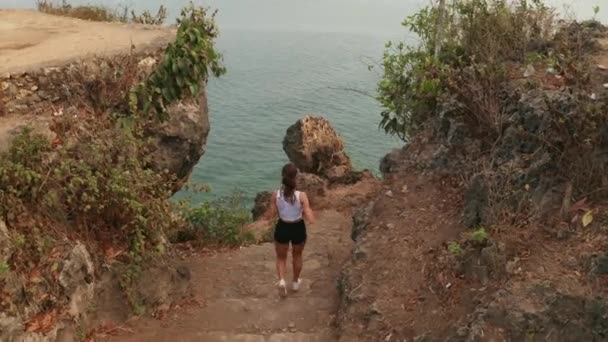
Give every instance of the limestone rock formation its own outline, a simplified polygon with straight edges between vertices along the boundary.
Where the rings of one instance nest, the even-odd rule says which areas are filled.
[[[289,159],[303,172],[317,175],[332,181],[339,179],[347,175],[352,171],[352,167],[350,159],[346,153],[343,141],[338,135],[327,120],[321,117],[306,116],[287,129],[286,135],[283,141],[283,148]]]
[[[208,105],[206,92],[204,87],[197,101],[191,101],[177,104],[172,106],[168,109],[169,119],[161,125],[151,127],[148,131],[148,135],[153,139],[155,147],[153,159],[153,168],[160,172],[167,171],[176,176],[179,180],[184,181],[188,178],[193,169],[205,152],[206,142],[210,129]]]
[[[308,173],[299,173],[297,179],[297,184],[299,191],[305,191],[312,205],[317,202],[319,198],[325,196],[327,189],[328,184],[326,180],[316,175]]]
[[[73,321],[84,319],[92,303],[95,290],[94,279],[94,266],[90,255],[83,243],[77,242],[76,244],[61,263],[58,282],[62,292],[62,296],[66,301],[66,315],[63,319],[56,322],[49,330],[36,332],[24,331],[24,324],[36,314],[42,314],[40,303],[33,302],[25,304],[22,312],[0,312],[0,341],[34,341],[43,342],[58,341],[61,334],[72,327]],[[20,276],[10,272],[3,279],[8,285],[4,289],[12,299],[19,298],[24,288],[24,279]],[[5,234],[0,231],[0,235]]]
[[[63,287],[65,296],[69,299],[67,311],[71,318],[80,319],[93,299],[94,291],[95,287],[93,281],[95,270],[90,254],[82,243],[78,242],[64,262],[63,267],[59,275],[59,284]]]
[[[272,192],[265,191],[257,194],[254,201],[254,206],[252,210],[252,216],[254,221],[262,217],[269,210]]]

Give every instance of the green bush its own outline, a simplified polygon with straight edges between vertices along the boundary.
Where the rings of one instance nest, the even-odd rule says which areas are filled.
[[[0,158],[0,212],[12,218],[18,217],[21,212],[32,212],[65,226],[86,237],[100,239],[110,234],[120,243],[128,243],[135,254],[141,254],[146,248],[160,243],[159,237],[171,224],[171,208],[167,199],[171,193],[171,180],[165,175],[159,175],[147,168],[143,160],[144,149],[142,143],[133,136],[117,129],[110,129],[90,134],[95,129],[99,129],[96,123],[88,122],[87,138],[81,136],[73,137],[55,149],[45,138],[25,129],[17,138],[6,155]]]
[[[210,72],[217,77],[222,75],[227,71],[222,64],[222,55],[215,50],[214,41],[219,34],[214,19],[216,12],[209,16],[208,9],[197,7],[191,4],[182,10],[181,16],[178,20],[178,30],[176,40],[168,45],[165,50],[164,57],[159,66],[142,82],[131,90],[129,101],[132,114],[139,114],[150,115],[161,121],[167,120],[167,107],[171,104],[186,98],[198,98],[202,84],[207,81]]]
[[[244,244],[253,242],[254,238],[251,234],[244,233],[242,229],[246,224],[251,222],[250,212],[243,205],[242,195],[236,194],[231,196],[211,201],[206,202],[195,208],[188,210],[184,215],[185,219],[191,226],[192,237],[198,239],[205,244],[213,244],[231,246],[238,246]]]
[[[467,0],[453,2],[447,5],[444,29],[442,36],[440,53],[435,57],[435,50],[439,12],[436,7],[426,7],[404,21],[402,25],[420,37],[420,43],[416,46],[408,46],[403,43],[388,42],[382,63],[384,75],[378,86],[378,100],[383,107],[380,125],[386,132],[405,140],[423,127],[429,120],[439,116],[443,105],[451,103],[465,122],[480,135],[495,138],[499,135],[504,119],[501,109],[501,90],[508,80],[508,63],[523,63],[531,50],[543,52],[543,44],[551,38],[555,30],[554,12],[537,0],[522,0],[514,4],[501,0]]]

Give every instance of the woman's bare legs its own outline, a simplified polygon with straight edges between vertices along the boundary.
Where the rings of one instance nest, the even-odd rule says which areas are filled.
[[[303,251],[305,246],[305,242],[301,244],[292,246],[293,269],[293,281],[297,283],[300,278],[300,276],[303,266]]]
[[[277,277],[278,275],[279,280],[284,280],[285,278],[286,265],[288,254],[289,244],[281,244],[275,241],[275,249],[277,258],[276,263]]]

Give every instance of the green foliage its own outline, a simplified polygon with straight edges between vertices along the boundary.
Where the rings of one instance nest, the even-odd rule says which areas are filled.
[[[480,227],[478,228],[472,232],[471,237],[472,240],[478,243],[482,243],[488,240],[488,234],[485,229],[486,228]]]
[[[7,262],[3,260],[0,260],[0,278],[4,276],[4,275],[10,271],[10,268]]]
[[[167,120],[167,107],[176,101],[199,96],[202,84],[207,81],[210,72],[217,78],[227,71],[221,63],[223,57],[214,49],[214,41],[219,33],[214,19],[216,11],[209,18],[208,9],[196,7],[192,3],[181,12],[176,40],[167,46],[161,63],[146,80],[137,85],[131,92],[129,101],[132,114],[154,115],[159,121]]]
[[[252,242],[255,238],[249,233],[243,233],[242,227],[251,221],[250,213],[243,205],[242,196],[237,194],[228,197],[206,202],[199,206],[186,212],[184,215],[186,220],[191,226],[194,235],[200,239],[204,244],[214,244],[230,246],[237,246]]]
[[[383,108],[380,125],[388,134],[395,135],[404,140],[420,129],[429,119],[439,117],[443,104],[454,103],[461,117],[478,128],[477,130],[494,138],[498,135],[503,119],[499,110],[499,93],[507,79],[505,63],[525,61],[532,43],[546,40],[553,32],[553,12],[537,0],[522,0],[513,5],[501,0],[468,0],[454,2],[446,6],[446,15],[439,56],[434,56],[439,12],[434,6],[424,8],[404,21],[402,25],[420,37],[420,43],[415,46],[408,46],[403,43],[388,43],[382,62],[384,75],[378,86],[378,100]]]
[[[463,250],[461,246],[458,242],[450,242],[448,245],[448,251],[452,254],[456,256],[459,256],[463,254]]]
[[[74,231],[87,236],[101,238],[110,233],[116,241],[129,244],[134,258],[161,243],[159,235],[172,224],[170,203],[166,200],[171,193],[171,182],[166,175],[160,175],[147,168],[144,160],[145,146],[133,136],[113,128],[101,129],[97,120],[83,124],[79,122],[78,130],[85,133],[54,149],[44,137],[25,130],[16,138],[8,153],[0,158],[0,212],[13,219],[23,212],[32,212],[56,223],[70,226]]]

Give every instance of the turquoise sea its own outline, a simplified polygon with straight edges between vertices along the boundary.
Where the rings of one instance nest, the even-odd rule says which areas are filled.
[[[194,195],[197,200],[210,196],[224,196],[238,189],[250,200],[259,191],[275,188],[278,184],[280,167],[287,161],[281,143],[287,127],[306,114],[321,115],[329,119],[339,133],[343,135],[348,151],[357,167],[377,170],[379,159],[392,148],[399,146],[400,142],[387,136],[377,128],[380,109],[373,97],[378,78],[378,69],[368,70],[368,65],[377,65],[387,40],[402,39],[415,43],[415,39],[399,25],[403,18],[430,2],[423,0],[216,0],[196,3],[211,6],[219,10],[217,19],[222,33],[217,46],[224,54],[228,73],[220,79],[211,80],[208,87],[211,118],[211,130],[206,153],[192,174],[192,182],[208,184],[212,189],[211,195]],[[171,16],[175,17],[188,1],[137,0],[123,1],[74,0],[70,3],[99,3],[115,7],[126,5],[140,11],[145,9],[156,10],[161,3],[168,7]],[[547,1],[563,9],[564,3],[571,6],[562,12],[588,19],[593,16],[592,7],[606,0],[587,0],[565,1]],[[0,0],[0,8],[15,7],[34,7],[34,0]],[[599,13],[600,20],[608,21],[608,6]]]

